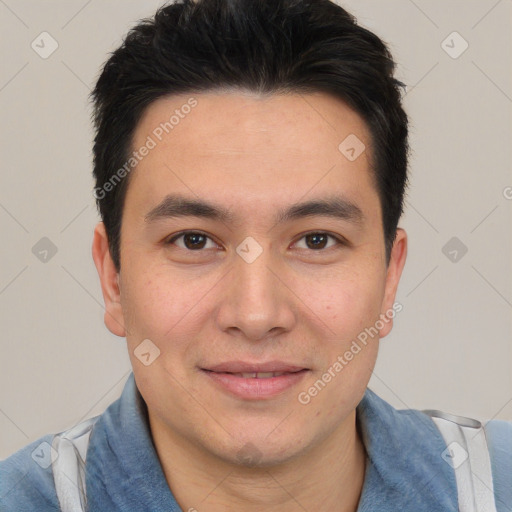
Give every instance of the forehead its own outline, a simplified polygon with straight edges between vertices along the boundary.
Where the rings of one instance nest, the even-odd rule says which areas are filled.
[[[182,192],[191,197],[212,197],[227,205],[236,198],[245,197],[246,204],[263,199],[267,205],[278,204],[304,196],[337,191],[354,200],[366,201],[377,198],[369,161],[371,142],[369,131],[363,119],[343,102],[324,93],[265,95],[231,91],[210,93],[175,95],[159,99],[149,106],[136,128],[133,139],[132,149],[136,151],[144,146],[151,147],[139,161],[131,178],[128,194],[138,199],[140,203],[155,203],[171,192]],[[365,148],[356,159],[347,157],[345,140],[358,152]]]

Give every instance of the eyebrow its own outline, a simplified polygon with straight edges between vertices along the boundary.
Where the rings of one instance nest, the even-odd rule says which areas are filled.
[[[275,224],[312,216],[323,216],[341,219],[359,226],[363,224],[365,217],[360,207],[351,201],[340,196],[331,196],[326,198],[313,200],[294,204],[286,208],[279,210],[275,218]],[[151,223],[161,219],[185,217],[190,216],[230,223],[234,221],[235,215],[225,207],[212,204],[204,200],[190,199],[180,195],[167,195],[160,203],[145,215],[145,223]]]

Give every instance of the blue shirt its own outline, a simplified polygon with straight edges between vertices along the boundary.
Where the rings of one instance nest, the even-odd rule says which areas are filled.
[[[356,420],[367,454],[366,474],[357,512],[417,512],[458,511],[456,482],[453,468],[440,456],[446,448],[446,443],[430,417],[418,410],[397,410],[368,389],[356,410]],[[87,452],[86,485],[89,512],[131,512],[153,511],[182,512],[168,485],[154,447],[149,428],[146,406],[131,374],[127,381],[122,394],[97,420],[92,431]],[[51,446],[53,435],[47,435],[22,449],[0,463],[0,512],[60,511],[55,490],[51,465],[43,469],[33,458],[33,452],[45,441]],[[484,425],[490,452],[496,502],[498,512],[512,512],[512,422],[493,420]]]

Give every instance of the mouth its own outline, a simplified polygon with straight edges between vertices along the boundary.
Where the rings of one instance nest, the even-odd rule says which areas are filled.
[[[281,361],[270,361],[263,363],[251,363],[237,360],[235,361],[229,361],[205,367],[201,369],[218,373],[241,374],[247,374],[294,373],[308,368],[300,365],[296,365]]]
[[[294,373],[298,373],[307,370],[305,369],[300,370],[293,372],[240,372],[236,373],[230,372],[213,372],[216,373],[228,375],[231,375],[247,379],[266,379],[275,377],[279,377],[283,375]],[[210,370],[204,370],[207,371],[212,371]]]
[[[247,400],[258,400],[271,398],[284,393],[297,385],[311,369],[285,364],[281,362],[274,362],[256,365],[238,362],[233,362],[200,369],[217,388],[233,396]]]

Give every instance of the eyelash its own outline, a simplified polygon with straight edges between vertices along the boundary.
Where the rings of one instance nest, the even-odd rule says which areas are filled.
[[[348,245],[348,242],[343,238],[339,236],[333,234],[329,232],[321,231],[311,231],[302,235],[298,240],[299,241],[311,235],[325,235],[332,239],[336,241],[336,245],[327,248],[314,250],[315,249],[309,249],[310,251],[315,252],[323,252],[334,247],[338,249],[342,246]],[[198,231],[188,230],[190,231],[183,231],[174,235],[170,238],[165,241],[165,245],[173,245],[175,241],[184,236],[188,234],[194,234],[201,235],[216,243],[213,239],[204,232]],[[195,252],[203,252],[204,249],[191,250],[185,248],[184,250],[192,253]]]

